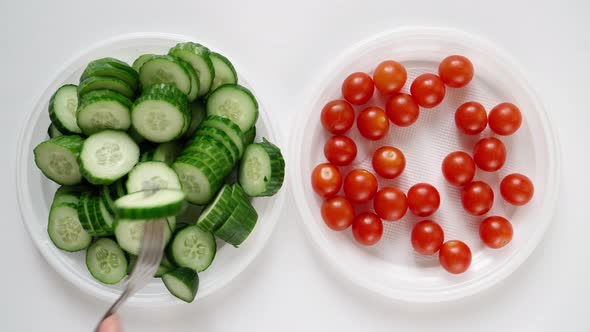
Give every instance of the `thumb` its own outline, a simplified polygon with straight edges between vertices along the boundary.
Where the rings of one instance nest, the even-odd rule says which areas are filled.
[[[122,330],[121,323],[117,315],[113,315],[111,316],[110,316],[102,322],[98,330],[98,332],[122,332]]]

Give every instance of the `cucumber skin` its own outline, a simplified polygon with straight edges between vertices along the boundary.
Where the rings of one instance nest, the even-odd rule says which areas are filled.
[[[233,77],[236,79],[232,82],[224,82],[221,84],[215,87],[213,87],[213,82],[212,85],[210,93],[211,92],[212,92],[218,88],[220,86],[224,84],[237,84],[238,82],[238,77],[235,68],[229,59],[223,55],[219,53],[214,52],[210,52],[210,58],[216,58],[225,64],[230,70],[233,74]]]
[[[120,79],[115,77],[96,76],[92,76],[87,78],[83,81],[81,81],[77,89],[78,93],[78,96],[81,96],[92,91],[101,90],[109,90],[120,94],[129,99],[133,99],[135,95],[134,91],[127,83]],[[106,88],[94,89],[88,90],[91,85],[102,81],[110,81],[120,85],[120,86],[117,90],[113,89]]]
[[[205,128],[209,127],[216,128],[225,132],[230,138],[238,148],[239,154],[238,158],[241,158],[245,149],[243,142],[243,138],[244,134],[240,127],[231,120],[227,118],[221,116],[213,115],[209,115],[200,127]],[[234,133],[231,136],[227,131]],[[232,136],[236,138],[232,140]],[[219,123],[220,125],[216,124]]]
[[[81,134],[82,132],[81,130],[75,131],[70,130],[64,126],[62,124],[59,120],[54,109],[55,98],[60,90],[65,87],[72,87],[79,88],[73,84],[66,84],[57,89],[50,99],[49,104],[48,110],[50,119],[53,125],[64,135],[72,135]],[[50,137],[54,137],[50,134],[49,135]]]
[[[243,140],[244,146],[247,146],[253,143],[255,139],[257,133],[256,126],[252,126],[249,130],[245,132],[243,136]]]
[[[210,208],[207,215],[201,218],[202,214],[197,220],[196,225],[202,229],[206,231],[213,232],[219,228],[225,222],[232,212],[234,206],[232,206],[232,188],[226,184],[219,192],[220,198],[216,201],[215,205],[211,206],[212,203],[204,209]]]
[[[53,124],[51,124],[48,128],[47,132],[50,139],[51,138],[62,136],[65,135],[61,132],[60,132],[58,128]]]
[[[191,122],[188,129],[183,136],[183,138],[188,138],[192,137],[200,125],[204,120],[206,116],[206,107],[204,103],[200,100],[196,100],[189,105],[189,109],[191,112]]]
[[[117,92],[110,90],[95,90],[84,94],[80,97],[77,114],[77,121],[80,114],[84,112],[85,108],[91,105],[96,102],[103,101],[111,101],[115,102],[119,104],[128,110],[130,117],[130,111],[133,104],[130,99]],[[125,131],[130,128],[103,128],[98,131],[106,130],[105,129],[121,130]],[[97,132],[84,132],[84,129],[81,130],[85,133],[83,134],[90,135]]]
[[[204,126],[197,130],[194,138],[187,143],[187,149],[191,147],[194,142],[196,141],[197,137],[208,137],[213,140],[221,144],[222,148],[228,152],[233,165],[237,164],[239,157],[240,152],[238,147],[230,137],[223,131],[217,128]]]
[[[236,84],[223,84],[214,91],[211,94],[208,98],[209,101],[214,98],[216,94],[222,93],[226,89],[234,89],[239,90],[245,93],[250,98],[254,105],[255,111],[255,115],[252,123],[248,129],[256,124],[257,120],[259,116],[259,106],[257,101],[255,97],[252,92],[248,89],[240,85]],[[207,115],[209,116],[214,115],[221,116],[214,113],[214,109],[210,109],[210,105],[208,101],[207,106]],[[243,132],[247,130],[240,127],[241,131]]]
[[[192,82],[193,74],[197,75],[192,67],[192,66],[185,61],[179,58],[169,55],[155,55],[147,59],[142,65],[142,66],[152,61],[156,61],[162,59],[173,63],[181,67],[185,73],[189,78],[192,90]],[[190,93],[190,89],[186,94],[180,90],[177,86],[169,83],[154,83],[146,86],[144,82],[141,81],[141,70],[140,72],[139,78],[140,80],[141,88],[144,94],[149,90],[152,86],[162,84],[171,85],[178,89],[184,96],[188,98],[188,94]]]
[[[200,81],[201,73],[196,71],[198,70],[193,67],[193,70],[196,72],[199,83],[199,87],[197,95],[199,97],[206,95],[210,91],[213,81],[215,74],[214,66],[209,56],[210,52],[208,48],[200,44],[192,42],[187,42],[183,43],[179,43],[169,50],[169,55],[179,58],[188,63],[188,62],[181,57],[179,53],[185,51],[193,53],[199,56],[206,64],[209,70],[210,78],[207,87],[201,92],[201,82]]]
[[[236,163],[231,152],[224,144],[209,136],[196,135],[195,137],[185,149],[183,154],[188,155],[195,154],[196,157],[200,157],[204,154],[216,162],[220,167],[218,171],[225,174],[223,177],[227,176]]]
[[[60,183],[53,179],[49,176],[39,167],[38,160],[37,151],[39,147],[43,144],[55,144],[68,150],[72,152],[76,158],[78,160],[81,152],[84,140],[81,136],[75,135],[66,135],[62,136],[55,137],[41,143],[34,148],[33,153],[34,151],[35,162],[37,166],[46,177],[55,182],[62,185],[75,185],[81,182],[82,178],[75,183],[70,183],[66,184]],[[80,168],[80,163],[77,160],[77,166]]]
[[[221,227],[218,228],[215,232],[215,236],[236,247],[242,244],[247,238],[254,228],[256,224],[258,216],[256,211],[251,205],[249,201],[246,201],[242,204],[237,204],[235,209]]]
[[[95,60],[88,64],[80,78],[80,83],[91,76],[107,76],[119,78],[129,85],[132,90],[137,91],[139,86],[139,76],[137,72],[126,63],[116,59],[107,57]],[[112,75],[112,71],[117,72],[117,75]],[[106,74],[106,72],[110,72],[111,74]]]
[[[285,168],[285,161],[279,148],[264,138],[263,137],[263,142],[252,144],[262,147],[269,156],[271,173],[269,181],[266,184],[266,190],[260,193],[247,192],[245,188],[244,189],[249,196],[254,197],[271,196],[277,193],[282,186],[284,180]],[[241,174],[246,161],[242,160],[240,164],[239,174]],[[238,176],[240,184],[243,184],[244,180],[241,175]]]
[[[167,272],[162,276],[163,280],[170,277],[177,279],[179,281],[192,291],[192,298],[188,299],[181,298],[175,294],[173,290],[169,288],[165,281],[164,282],[166,287],[172,295],[176,297],[185,302],[190,303],[194,300],[198,291],[199,283],[198,273],[189,268],[182,267],[178,267],[173,270]]]
[[[139,72],[140,69],[143,64],[154,56],[157,56],[154,54],[142,54],[133,62],[132,67],[135,71]]]

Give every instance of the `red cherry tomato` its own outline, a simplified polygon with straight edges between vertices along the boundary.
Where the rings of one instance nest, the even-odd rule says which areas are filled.
[[[380,63],[375,70],[373,75],[373,79],[375,86],[380,93],[384,95],[391,95],[400,91],[404,85],[407,79],[407,73],[405,67],[401,63],[391,60],[387,60]]]
[[[389,119],[395,124],[402,127],[406,127],[411,125],[418,119],[419,115],[419,107],[415,100],[408,94],[403,93],[399,93],[392,96],[387,100],[386,105],[386,113]]]
[[[501,181],[500,188],[501,194],[504,199],[509,203],[515,205],[524,205],[529,202],[532,198],[534,193],[534,186],[531,180],[527,177],[521,174],[514,173],[508,175]]]
[[[472,181],[475,174],[476,168],[475,162],[473,160],[470,155],[462,151],[455,151],[446,156],[442,164],[442,171],[445,178],[451,185],[458,186],[462,186]]]
[[[389,127],[389,121],[385,112],[385,111],[378,107],[370,106],[361,111],[358,116],[357,121],[357,126],[362,136],[370,140],[378,140],[382,138],[387,134]]]
[[[481,181],[475,181],[470,183],[463,188],[461,198],[463,207],[468,213],[472,215],[479,216],[483,215],[491,209],[493,205],[494,195],[493,191],[490,186],[486,183]]]
[[[335,196],[324,201],[321,210],[322,217],[327,226],[333,230],[339,231],[348,228],[352,224],[355,214],[354,209],[352,205],[345,197],[341,196]]]
[[[474,102],[466,102],[458,107],[455,113],[455,121],[457,128],[466,134],[471,135],[475,135],[481,133],[486,127],[488,122],[487,115],[484,107],[480,103]]]
[[[405,193],[396,188],[390,187],[384,187],[376,193],[373,202],[373,204],[376,214],[382,219],[390,221],[396,221],[402,218],[405,214],[407,210],[407,201]]]
[[[491,248],[496,249],[503,247],[511,241],[513,234],[513,229],[511,223],[506,219],[502,217],[498,216],[491,216],[486,218],[480,223],[479,232],[481,240],[483,241],[485,245]]]
[[[447,272],[454,274],[459,274],[465,272],[469,267],[471,263],[472,256],[470,248],[462,241],[455,240],[451,240],[444,243],[440,249],[439,254],[439,262]]]
[[[443,101],[445,94],[445,86],[440,77],[434,74],[427,73],[419,76],[413,81],[410,89],[412,97],[414,98],[419,105],[425,108],[433,108]]]
[[[499,170],[504,164],[506,160],[506,149],[503,143],[499,139],[492,137],[487,138],[483,138],[476,143],[473,154],[474,160],[477,166],[484,171],[490,172]]]
[[[408,192],[407,196],[408,202],[408,206],[412,213],[418,216],[423,217],[430,216],[439,208],[440,204],[440,196],[436,188],[430,184],[424,183],[418,183],[411,187]]]
[[[355,217],[352,226],[352,232],[355,240],[361,244],[368,246],[376,244],[381,239],[383,232],[383,224],[380,218],[375,214],[371,212],[365,212],[360,214]]]
[[[390,146],[383,146],[378,149],[375,152],[372,159],[372,166],[376,173],[385,178],[390,179],[395,178],[401,174],[405,168],[406,163],[404,154],[398,149],[394,147]]]
[[[439,75],[443,82],[447,85],[454,88],[460,88],[465,86],[472,80],[474,73],[474,69],[470,60],[463,56],[459,55],[451,55],[442,60],[439,66]]]
[[[342,185],[342,177],[337,167],[329,163],[324,163],[315,167],[312,173],[311,181],[314,191],[319,195],[323,197],[330,197],[335,195],[340,189]]]
[[[340,166],[345,166],[350,164],[355,158],[357,154],[357,149],[356,145],[353,140],[345,136],[340,135],[329,138],[324,147],[324,153],[329,162],[335,165]]]
[[[342,87],[342,94],[347,101],[354,105],[360,105],[364,104],[370,100],[373,95],[374,91],[374,85],[373,81],[370,76],[365,73],[360,72],[356,72],[349,75],[344,81]]]
[[[414,225],[411,235],[411,242],[414,249],[417,252],[424,255],[432,255],[438,252],[444,241],[444,232],[440,225],[431,220],[423,220]]]
[[[333,100],[326,104],[322,110],[321,115],[321,121],[323,128],[334,134],[342,134],[349,130],[353,126],[355,117],[355,112],[352,106],[344,100]]]
[[[344,181],[344,192],[349,201],[353,203],[365,203],[372,199],[377,191],[378,183],[374,175],[368,171],[363,169],[354,169],[347,174]]]
[[[520,111],[517,106],[511,103],[502,103],[497,105],[490,111],[489,118],[489,125],[492,131],[499,135],[510,135],[517,131],[520,127],[522,122],[522,116]]]

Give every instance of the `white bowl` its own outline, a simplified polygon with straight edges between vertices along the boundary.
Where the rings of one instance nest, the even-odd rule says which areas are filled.
[[[293,191],[306,228],[319,249],[339,274],[366,289],[393,299],[412,302],[435,302],[452,300],[479,292],[495,284],[513,272],[530,254],[539,243],[552,218],[557,200],[560,156],[556,140],[542,105],[517,67],[506,54],[484,40],[456,30],[428,28],[406,28],[382,34],[357,44],[333,62],[327,71],[312,88],[309,99],[295,130],[290,147]],[[475,79],[464,89],[448,88],[444,102],[433,109],[422,109],[418,121],[410,127],[402,128],[391,124],[389,134],[379,142],[369,142],[361,137],[355,125],[348,134],[357,142],[359,152],[353,165],[342,169],[343,177],[349,169],[360,167],[371,170],[371,154],[380,145],[392,145],[400,148],[406,156],[407,166],[401,177],[394,180],[379,179],[379,185],[394,185],[405,191],[416,182],[427,182],[437,186],[441,195],[441,208],[430,218],[415,218],[410,212],[399,222],[385,222],[383,239],[373,247],[362,247],[353,240],[350,229],[340,232],[331,231],[323,222],[320,212],[322,200],[310,187],[310,174],[316,165],[325,161],[323,146],[329,135],[320,124],[320,111],[328,101],[341,98],[341,83],[348,74],[357,71],[371,73],[379,62],[390,58],[402,62],[408,70],[408,81],[402,91],[408,92],[411,81],[420,74],[427,72],[437,73],[438,63],[450,54],[463,54],[473,61],[475,69]],[[507,146],[507,163],[500,171],[493,173],[477,171],[476,179],[482,179],[491,185],[495,193],[494,207],[488,215],[502,214],[512,221],[515,236],[510,244],[499,250],[488,249],[482,244],[478,234],[478,226],[483,217],[471,217],[463,211],[460,201],[460,190],[447,184],[441,172],[441,162],[448,153],[459,149],[471,153],[474,143],[481,137],[493,135],[488,127],[481,135],[470,137],[458,133],[454,123],[454,112],[460,104],[470,100],[479,101],[489,110],[498,103],[505,101],[514,102],[522,110],[524,122],[516,134],[500,138]],[[449,275],[439,264],[437,255],[426,257],[413,252],[410,241],[410,233],[414,222],[424,219],[433,219],[441,224],[445,232],[445,240],[460,239],[469,245],[473,254],[472,266],[462,275]],[[535,196],[529,204],[515,208],[504,203],[498,188],[501,177],[513,172],[519,172],[529,176],[535,184]],[[384,100],[377,92],[369,103],[384,107]],[[371,203],[356,210],[372,210]]]
[[[83,52],[66,65],[52,81],[23,125],[20,135],[17,152],[17,194],[22,219],[39,250],[54,269],[66,279],[83,291],[96,297],[108,301],[114,301],[119,295],[124,285],[108,286],[100,283],[91,277],[85,265],[85,252],[67,253],[55,248],[47,234],[46,227],[50,204],[57,185],[45,178],[35,165],[32,151],[37,144],[47,139],[47,128],[50,122],[47,110],[49,100],[54,91],[60,86],[66,83],[77,84],[84,68],[89,61],[106,56],[114,57],[130,63],[138,56],[145,53],[166,54],[169,48],[181,41],[200,41],[196,39],[183,36],[154,33],[124,35],[103,41]],[[262,249],[268,240],[277,221],[284,199],[284,190],[271,198],[258,198],[253,201],[255,207],[259,214],[258,223],[249,238],[238,248],[218,242],[218,249],[214,262],[208,270],[200,274],[200,283],[197,300],[213,293],[224,286],[245,269]],[[155,279],[130,299],[128,304],[144,306],[159,306],[183,303],[169,294],[160,279]],[[225,54],[233,61],[239,75],[239,83],[251,89],[258,98],[260,115],[257,124],[257,138],[266,137],[280,146],[269,119],[269,115],[261,102],[261,98],[255,92],[242,75],[245,72],[233,56]],[[212,45],[206,44],[214,50]]]

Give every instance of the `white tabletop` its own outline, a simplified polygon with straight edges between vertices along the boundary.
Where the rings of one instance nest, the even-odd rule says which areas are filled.
[[[509,51],[521,65],[544,102],[561,141],[563,164],[562,191],[556,218],[539,247],[515,273],[493,288],[471,298],[440,306],[393,303],[367,293],[343,280],[327,266],[306,236],[294,205],[288,205],[268,246],[249,268],[226,288],[199,303],[162,310],[144,310],[122,309],[125,331],[380,331],[446,328],[468,328],[472,330],[588,331],[590,324],[588,301],[590,294],[590,215],[587,209],[590,184],[588,151],[589,135],[590,22],[586,17],[590,10],[588,1],[501,1],[415,1],[411,2],[387,1],[195,1],[40,1],[36,2],[0,0],[0,114],[3,186],[0,202],[4,221],[0,235],[2,266],[0,289],[0,331],[89,331],[107,305],[80,293],[52,270],[34,247],[18,215],[14,190],[14,161],[17,132],[25,116],[58,69],[75,54],[97,41],[123,33],[150,31],[191,35],[204,42],[213,41],[218,48],[232,54],[253,75],[252,82],[272,113],[272,121],[283,134],[282,147],[287,148],[290,120],[304,101],[307,85],[324,65],[350,45],[373,34],[404,25],[430,25],[454,27],[484,36]]]

